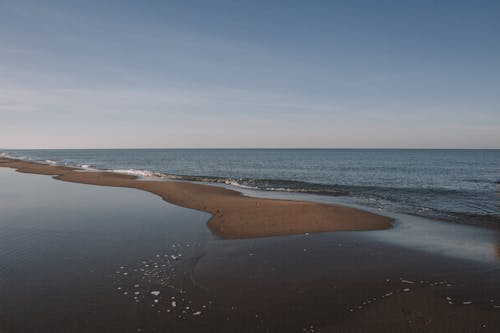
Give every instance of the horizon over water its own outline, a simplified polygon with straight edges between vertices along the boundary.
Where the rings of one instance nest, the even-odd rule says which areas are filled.
[[[100,169],[165,179],[175,179],[211,183],[243,189],[271,192],[310,194],[348,198],[355,204],[385,211],[415,215],[449,222],[478,225],[500,226],[500,149],[350,149],[274,149],[270,148],[218,149],[145,149],[79,149],[1,150],[3,155],[46,163],[69,165],[90,169]]]

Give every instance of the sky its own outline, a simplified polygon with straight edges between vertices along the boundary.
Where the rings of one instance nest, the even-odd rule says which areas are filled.
[[[0,148],[183,148],[248,147],[291,148],[500,148],[500,1],[488,1],[172,1],[46,1],[0,0]]]

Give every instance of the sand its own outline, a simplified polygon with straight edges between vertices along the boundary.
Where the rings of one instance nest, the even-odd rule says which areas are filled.
[[[50,175],[59,180],[78,183],[106,186],[134,188],[154,193],[166,201],[180,206],[210,213],[211,217],[207,223],[212,232],[220,238],[251,238],[322,232],[374,230],[390,228],[393,222],[390,218],[346,206],[324,204],[311,202],[257,198],[245,196],[239,192],[216,186],[180,181],[147,181],[141,180],[134,176],[110,172],[88,171],[70,167],[58,166],[1,157],[0,166],[14,168],[19,172]]]
[[[427,288],[422,290],[399,293],[359,313],[345,321],[336,325],[320,329],[320,332],[330,333],[337,332],[442,332],[499,332],[499,312],[474,306],[461,304],[450,306],[444,298],[437,295],[435,290]]]

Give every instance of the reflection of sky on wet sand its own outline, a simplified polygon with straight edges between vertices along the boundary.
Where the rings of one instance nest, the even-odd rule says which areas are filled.
[[[492,262],[500,261],[500,232],[497,230],[428,220],[418,217],[403,215],[395,215],[397,221],[394,228],[387,230],[363,233],[363,236],[370,238],[400,245],[464,259]]]
[[[499,240],[498,238],[497,243],[498,244],[494,245],[495,251],[496,256],[499,261],[500,261],[500,238]]]

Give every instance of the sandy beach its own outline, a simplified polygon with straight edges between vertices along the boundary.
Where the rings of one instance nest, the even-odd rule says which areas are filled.
[[[175,181],[143,181],[134,176],[109,172],[85,171],[75,168],[38,163],[1,157],[0,166],[13,168],[20,172],[37,174],[50,175],[59,180],[78,183],[106,186],[135,188],[156,194],[168,202],[184,207],[204,211],[213,215],[207,223],[213,233],[222,238],[245,238],[278,236],[308,233],[340,231],[356,231],[385,229],[391,227],[392,219],[350,207],[307,202],[255,198],[244,196],[239,192],[215,186],[194,183]]]

